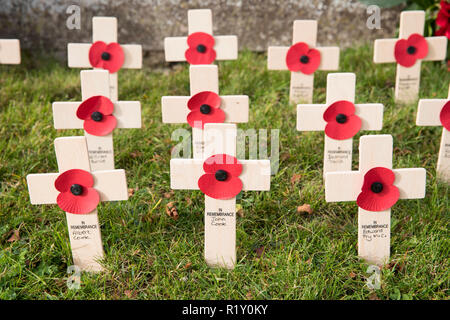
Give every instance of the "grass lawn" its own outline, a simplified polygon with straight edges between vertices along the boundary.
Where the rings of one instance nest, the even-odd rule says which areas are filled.
[[[105,252],[105,273],[82,275],[80,290],[69,290],[66,284],[68,267],[72,264],[65,214],[55,205],[30,205],[26,182],[26,174],[57,172],[53,141],[57,137],[83,134],[81,130],[54,130],[51,103],[55,101],[81,100],[79,71],[49,58],[24,56],[21,66],[0,66],[0,299],[449,299],[449,224],[448,187],[435,180],[435,172],[442,128],[415,126],[417,103],[397,107],[393,101],[395,74],[395,64],[375,65],[372,61],[372,47],[361,47],[342,51],[340,70],[357,74],[356,103],[379,102],[385,105],[384,127],[381,132],[366,132],[362,134],[390,133],[394,138],[394,168],[423,167],[427,168],[427,194],[424,200],[400,200],[392,209],[391,263],[382,268],[382,284],[379,290],[370,290],[366,284],[368,265],[357,258],[357,203],[325,203],[322,178],[323,132],[299,133],[296,129],[296,108],[288,103],[290,76],[288,72],[267,71],[265,55],[243,52],[238,61],[219,62],[220,94],[247,94],[250,98],[250,122],[239,128],[280,129],[280,169],[272,178],[270,192],[246,192],[237,203],[243,208],[237,220],[237,266],[233,271],[210,269],[203,260],[203,223],[204,195],[199,191],[171,191],[169,180],[170,151],[178,143],[170,140],[173,129],[189,126],[163,124],[161,118],[161,95],[189,95],[188,64],[180,64],[162,69],[124,70],[119,75],[119,100],[140,100],[143,108],[143,129],[119,130],[115,135],[116,168],[126,169],[128,185],[134,192],[128,202],[103,203],[98,206]],[[445,63],[423,63],[420,98],[446,98],[450,77]],[[318,72],[315,79],[314,103],[325,103],[326,72]],[[180,218],[175,220],[166,214],[165,208],[168,202],[175,202]],[[354,140],[353,170],[358,168],[358,134]],[[311,204],[313,213],[297,213],[297,206]],[[18,237],[10,238],[15,230]]]

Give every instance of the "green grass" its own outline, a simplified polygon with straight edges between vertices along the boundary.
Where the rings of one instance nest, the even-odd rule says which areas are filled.
[[[272,177],[270,192],[246,192],[239,201],[244,213],[237,221],[237,267],[232,271],[208,268],[203,260],[203,220],[204,198],[200,191],[176,191],[170,194],[169,163],[171,148],[177,143],[171,140],[171,131],[184,126],[162,124],[160,98],[164,95],[189,95],[188,65],[182,64],[154,71],[148,67],[137,71],[124,70],[119,77],[119,95],[121,100],[140,100],[143,108],[143,128],[115,132],[116,167],[126,169],[129,188],[135,189],[134,195],[126,202],[99,204],[99,213],[105,252],[105,272],[98,274],[83,274],[81,290],[68,290],[66,269],[72,261],[64,213],[55,205],[31,206],[25,181],[28,173],[57,172],[53,141],[57,137],[83,134],[81,130],[53,130],[51,102],[80,100],[79,72],[51,59],[25,57],[21,66],[0,66],[0,299],[347,299],[448,299],[449,278],[448,187],[435,180],[435,173],[441,128],[415,126],[417,103],[401,106],[393,103],[395,66],[372,64],[372,47],[361,47],[343,51],[340,70],[357,74],[356,103],[379,102],[385,105],[384,128],[380,133],[391,133],[394,138],[394,167],[425,167],[427,171],[427,194],[424,200],[400,200],[392,210],[391,264],[382,268],[382,289],[373,291],[366,286],[367,264],[357,258],[357,207],[355,203],[325,203],[322,178],[323,132],[299,133],[296,129],[296,107],[288,104],[290,73],[266,70],[266,56],[248,52],[241,53],[238,61],[219,62],[220,94],[247,94],[250,98],[250,122],[239,128],[280,129],[280,164],[278,173]],[[446,98],[450,76],[443,63],[423,63],[420,98]],[[318,72],[315,81],[314,103],[325,103],[326,72]],[[165,206],[170,200],[175,202],[180,216],[177,221],[166,215]],[[358,168],[358,134],[354,142],[353,170]],[[311,204],[314,213],[297,213],[296,207],[303,204]],[[20,241],[8,242],[11,232],[20,228]],[[291,185],[291,176],[301,174],[301,180]]]

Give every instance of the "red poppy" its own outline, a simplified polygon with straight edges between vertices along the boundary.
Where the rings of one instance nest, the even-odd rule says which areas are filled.
[[[187,39],[187,41],[189,48],[186,50],[185,55],[186,60],[191,64],[197,65],[200,64],[211,64],[216,58],[216,52],[214,49],[215,41],[213,37],[209,34],[201,32],[191,33]]]
[[[441,1],[440,6],[441,4],[441,8],[439,12],[436,19],[436,24],[441,27],[435,31],[435,35],[440,36],[445,36],[450,39],[450,4],[446,1]]]
[[[113,131],[116,126],[117,122],[116,118],[112,114],[114,110],[114,105],[111,100],[104,96],[94,96],[82,102],[78,108],[76,114],[79,119],[84,120],[83,126],[85,131],[92,135],[99,136],[103,136],[108,134]]]
[[[221,103],[221,99],[218,94],[210,91],[203,91],[191,97],[188,102],[188,107],[191,111],[187,117],[187,121],[191,127],[199,128],[203,129],[205,123],[223,123],[225,120],[225,115],[224,111],[220,107]]]
[[[443,107],[440,113],[440,121],[443,126],[446,130],[450,131],[450,101],[447,101],[447,102]]]
[[[327,122],[325,129],[325,134],[329,137],[336,140],[343,140],[351,138],[359,132],[362,123],[360,118],[355,114],[355,107],[353,103],[349,101],[344,100],[340,100],[333,103],[327,108],[323,115],[323,119]]]
[[[224,200],[233,198],[242,191],[243,184],[239,177],[242,171],[242,165],[235,157],[224,154],[218,154],[210,157],[204,161],[203,168],[205,174],[200,177],[198,181],[198,186],[203,193],[211,198]]]
[[[102,41],[97,41],[91,45],[89,52],[89,60],[92,67],[97,68],[107,69],[110,73],[114,73],[118,71],[122,66],[124,62],[124,54],[123,50],[119,44],[114,42],[107,44]]]
[[[422,35],[416,33],[411,35],[406,39],[400,39],[396,42],[394,51],[394,55],[397,62],[401,65],[405,67],[410,67],[414,65],[418,59],[424,59],[428,54],[428,44],[426,40]]]
[[[366,172],[363,185],[360,193],[357,198],[357,203],[360,208],[369,211],[383,211],[390,208],[398,201],[400,194],[398,188],[393,185],[395,179],[395,175],[393,171],[387,168],[381,167],[375,167]]]
[[[290,47],[287,53],[286,58],[286,63],[289,70],[295,72],[299,71],[305,74],[311,74],[315,72],[318,68],[320,64],[321,58],[320,52],[315,49],[309,49],[309,47],[306,43],[302,42],[298,42]]]
[[[66,212],[76,214],[84,214],[92,212],[97,206],[100,200],[100,197],[97,191],[93,187],[94,183],[94,179],[90,172],[79,169],[73,169],[64,172],[58,176],[54,183],[55,187],[60,193],[57,198],[57,203],[60,208]]]

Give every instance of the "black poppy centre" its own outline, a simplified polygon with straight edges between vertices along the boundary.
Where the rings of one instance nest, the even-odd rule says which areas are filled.
[[[224,170],[217,170],[215,174],[215,176],[216,180],[221,181],[225,181],[228,177],[228,173]]]
[[[207,104],[202,104],[200,108],[200,112],[203,114],[209,114],[211,111],[211,106]]]
[[[103,52],[101,55],[101,59],[107,61],[109,61],[111,57],[110,53],[106,52]]]
[[[300,62],[303,64],[305,64],[309,63],[309,57],[305,55],[302,55],[300,58]]]
[[[336,117],[336,122],[341,123],[339,124],[343,124],[347,122],[347,116],[344,114],[338,114]]]
[[[417,49],[413,46],[408,46],[407,51],[408,54],[412,55],[416,53]]]
[[[197,52],[201,53],[205,53],[207,49],[205,45],[201,44],[199,44],[196,49],[197,51]]]
[[[383,184],[379,182],[374,182],[373,184],[372,182],[371,188],[372,192],[377,193],[378,193],[382,192],[383,188]]]
[[[100,112],[96,111],[91,114],[91,119],[97,122],[100,122],[103,118],[103,114]]]
[[[70,188],[70,190],[73,195],[78,196],[82,194],[83,192],[83,187],[81,185],[77,184],[73,184]]]

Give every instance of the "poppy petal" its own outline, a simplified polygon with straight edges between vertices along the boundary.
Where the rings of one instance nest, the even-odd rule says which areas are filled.
[[[226,117],[225,113],[222,109],[212,108],[211,108],[209,113],[208,114],[204,114],[199,111],[195,110],[190,112],[187,117],[187,121],[189,125],[193,128],[199,128],[203,129],[205,124],[208,123],[222,123],[224,122]]]
[[[95,120],[89,119],[85,120],[83,126],[85,131],[90,134],[92,135],[99,136],[104,136],[112,132],[116,126],[117,122],[116,118],[112,115],[103,115],[103,116],[102,120],[98,121],[93,121]]]
[[[240,175],[242,171],[242,165],[236,157],[230,155],[224,154],[217,154],[208,158],[204,161],[203,168],[206,173],[214,173],[219,170],[223,170],[227,172],[230,176],[236,177]]]
[[[448,101],[444,106],[441,111],[440,114],[440,121],[443,126],[446,130],[450,131],[450,101]]]
[[[106,47],[107,47],[106,43],[102,41],[95,41],[91,46],[89,52],[89,61],[92,67],[95,68],[102,68],[103,66],[103,61],[101,57],[102,53],[106,51]]]
[[[200,177],[198,181],[198,185],[201,191],[206,195],[212,198],[217,199],[224,200],[233,198],[238,195],[241,191],[243,186],[242,182],[239,178],[235,177],[230,178],[225,181],[219,181],[216,179],[214,174],[205,174]]]
[[[298,42],[290,47],[286,55],[286,63],[287,67],[290,71],[295,72],[301,71],[301,70],[304,65],[300,60],[300,59],[303,55],[307,56],[309,51],[309,47],[306,43],[302,42]]]
[[[103,68],[107,70],[111,73],[114,73],[121,69],[122,66],[124,62],[125,56],[122,47],[117,43],[113,42],[108,44],[106,50],[110,55],[110,59],[106,61],[104,61],[103,66]]]
[[[201,32],[191,33],[187,39],[188,48],[185,53],[185,57],[188,62],[195,65],[200,64],[211,64],[216,58],[216,53],[214,49],[215,41],[214,37],[209,34]],[[204,52],[199,52],[196,48],[202,44]]]
[[[310,49],[308,52],[307,57],[309,58],[309,62],[304,64],[301,63],[301,66],[300,71],[305,74],[310,75],[308,74],[313,74],[318,68],[320,64],[321,58],[320,52],[318,50],[314,49]]]
[[[92,113],[97,111],[105,115],[111,115],[114,110],[114,105],[112,101],[108,98],[104,96],[94,96],[87,99],[81,103],[77,110],[76,114],[79,119],[86,120],[90,119]]]
[[[72,169],[64,172],[59,175],[55,181],[54,185],[56,189],[60,192],[68,192],[73,184],[79,184],[84,187],[88,188],[93,187],[94,183],[94,179],[90,172],[84,170],[78,169]]]
[[[216,93],[211,91],[204,91],[196,94],[191,97],[188,102],[188,108],[191,110],[199,110],[201,106],[201,105],[206,104],[213,108],[219,108],[221,104],[221,100],[220,96]]]
[[[100,200],[100,196],[96,190],[92,188],[84,188],[83,193],[77,196],[72,194],[70,191],[60,193],[57,198],[57,204],[63,211],[74,214],[86,214],[91,212],[95,210]]]
[[[355,106],[352,102],[345,100],[340,100],[331,104],[326,110],[323,115],[323,119],[328,122],[331,121],[335,121],[336,118],[338,114],[343,114],[347,116],[353,115],[355,112]]]
[[[401,39],[396,42],[394,50],[394,55],[396,60],[399,65],[406,67],[410,67],[414,65],[416,61],[417,60],[415,55],[410,54],[407,52],[408,44],[407,40],[403,39]]]
[[[362,123],[361,119],[356,115],[352,115],[347,117],[347,121],[342,124],[335,121],[331,121],[327,123],[324,130],[326,135],[331,138],[337,140],[344,140],[349,139],[356,135],[359,131],[361,127]]]
[[[426,40],[422,35],[418,34],[413,34],[411,35],[410,35],[407,41],[408,42],[408,46],[412,46],[416,48],[415,57],[418,59],[424,59],[428,54],[428,44]]]

